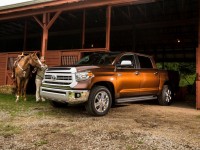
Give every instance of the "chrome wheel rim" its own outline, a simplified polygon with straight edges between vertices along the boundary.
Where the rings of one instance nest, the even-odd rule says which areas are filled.
[[[101,113],[107,110],[107,109],[109,105],[109,97],[108,93],[104,92],[106,91],[100,91],[102,92],[98,92],[95,97],[94,104],[94,106],[97,112]]]
[[[169,103],[172,99],[172,94],[171,90],[168,89],[165,93],[165,98],[166,102],[168,102]]]

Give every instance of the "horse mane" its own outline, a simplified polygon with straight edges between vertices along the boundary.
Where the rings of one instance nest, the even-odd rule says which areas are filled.
[[[30,54],[25,56],[19,61],[19,64],[22,60],[23,61],[23,65],[27,64],[30,58]]]

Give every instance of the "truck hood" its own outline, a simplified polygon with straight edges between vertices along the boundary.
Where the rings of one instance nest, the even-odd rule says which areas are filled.
[[[81,72],[87,70],[91,70],[101,68],[103,67],[97,66],[74,66],[77,70],[77,72]]]
[[[87,70],[88,72],[88,70],[93,71],[93,70],[98,72],[102,72],[106,70],[111,70],[109,69],[113,70],[114,68],[114,66],[110,65],[106,65],[108,66],[75,66],[77,70],[77,72],[82,72]]]
[[[98,71],[96,70],[101,71],[102,70],[103,71],[105,69],[112,69],[115,67],[111,65],[107,66],[85,66],[77,65],[73,65],[71,66],[64,66],[50,67],[47,69],[53,69],[57,68],[55,69],[61,68],[59,69],[63,68],[61,69],[67,68],[65,69],[69,68],[68,69],[73,67],[76,68],[77,72],[81,72],[91,70],[91,71],[94,70]]]

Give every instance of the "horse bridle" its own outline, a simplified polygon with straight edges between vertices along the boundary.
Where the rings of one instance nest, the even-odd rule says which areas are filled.
[[[42,62],[40,60],[36,54],[37,60],[39,62],[40,66],[42,66]],[[35,62],[36,62],[32,57],[32,55],[30,55],[31,59]]]
[[[25,69],[22,68],[19,64],[18,62],[17,66],[23,71],[24,77],[26,73],[26,70],[30,67],[28,67]],[[40,60],[36,54],[37,60],[41,66],[42,68],[42,64]],[[32,55],[30,55],[31,59],[35,62],[36,62],[32,57]]]
[[[22,68],[19,64],[19,62],[17,65],[23,72],[25,78],[26,70],[30,67],[28,67],[25,69]]]

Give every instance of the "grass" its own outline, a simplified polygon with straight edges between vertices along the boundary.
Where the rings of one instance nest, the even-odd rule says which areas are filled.
[[[5,123],[0,123],[0,135],[5,137],[9,137],[15,134],[19,134],[21,131],[21,129],[19,127]]]
[[[37,117],[52,116],[61,117],[59,116],[64,116],[69,112],[66,107],[60,108],[54,108],[50,105],[48,101],[36,103],[34,95],[27,95],[27,101],[23,101],[21,98],[16,104],[15,99],[15,95],[4,94],[0,94],[0,111],[5,111],[14,117],[17,116],[30,115],[36,115]],[[73,117],[73,111],[71,112],[70,110],[70,113]]]
[[[2,110],[10,113],[12,115],[10,116],[15,116],[20,114],[24,112],[28,113],[29,111],[34,109],[36,108],[40,110],[41,109],[45,109],[46,105],[48,108],[48,103],[46,102],[36,103],[35,100],[35,96],[33,95],[27,95],[27,101],[24,101],[20,99],[20,101],[16,103],[15,100],[15,96],[13,95],[4,94],[0,94],[0,110]]]
[[[48,142],[47,140],[41,140],[36,142],[35,141],[35,146],[37,146],[38,147],[49,143]]]

